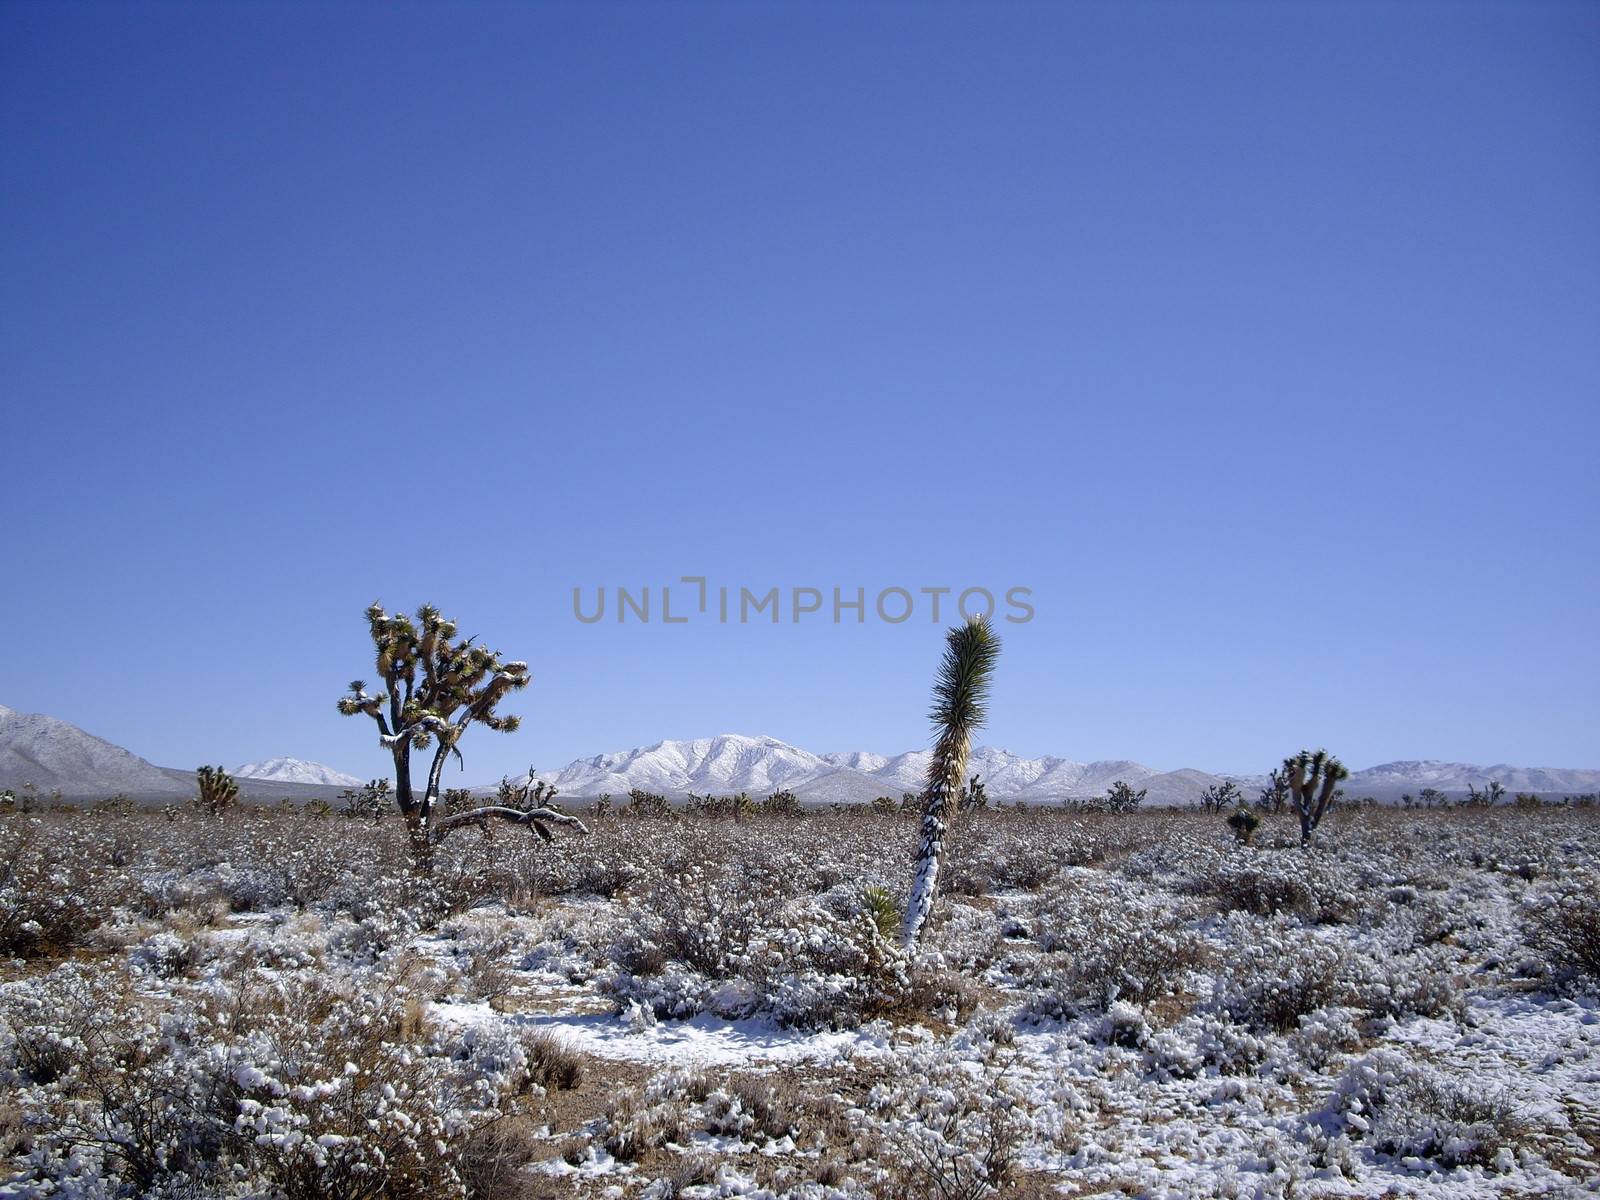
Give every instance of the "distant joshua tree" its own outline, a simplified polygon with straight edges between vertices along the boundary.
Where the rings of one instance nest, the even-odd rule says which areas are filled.
[[[1282,767],[1300,823],[1302,846],[1307,845],[1335,799],[1337,784],[1350,774],[1342,763],[1322,748],[1314,752],[1303,750],[1297,755],[1285,759]]]
[[[986,810],[988,806],[988,799],[985,786],[979,775],[974,774],[969,783],[960,790],[958,809],[962,812],[973,812]]]
[[[1472,806],[1493,807],[1504,802],[1506,791],[1505,786],[1497,781],[1490,781],[1482,791],[1472,784],[1468,784],[1469,794],[1462,802],[1464,806]]]
[[[1236,784],[1230,780],[1219,784],[1214,784],[1207,787],[1202,794],[1200,801],[1201,809],[1206,812],[1219,814],[1227,808],[1242,804],[1242,795]]]
[[[795,793],[787,789],[779,789],[766,797],[760,804],[760,810],[763,815],[792,818],[802,818],[805,814],[801,802]]]
[[[552,838],[549,824],[567,825],[588,832],[577,819],[548,807],[522,808],[493,803],[446,816],[438,815],[441,774],[450,755],[462,762],[459,741],[474,723],[508,734],[519,728],[519,717],[497,715],[496,708],[509,692],[528,686],[529,674],[526,662],[503,660],[500,654],[458,637],[456,622],[446,620],[432,604],[419,608],[415,620],[372,604],[365,613],[376,654],[376,669],[385,689],[369,695],[362,680],[355,680],[337,705],[343,715],[367,714],[378,726],[380,742],[391,754],[394,765],[394,796],[408,830],[414,862],[423,871],[431,870],[433,849],[447,834],[469,823],[487,830],[490,820],[526,825],[548,841]],[[414,785],[411,754],[431,748],[433,752],[420,797]]]
[[[197,769],[196,776],[198,793],[197,802],[209,815],[217,816],[237,803],[239,792],[236,781],[220,766],[202,766]]]
[[[346,789],[340,793],[339,799],[343,802],[342,815],[351,818],[364,818],[375,822],[380,820],[392,802],[391,788],[388,779],[381,778],[370,781],[360,789]]]
[[[1001,645],[987,619],[977,619],[947,631],[945,652],[935,683],[931,716],[936,730],[922,797],[923,812],[919,848],[902,929],[902,943],[909,947],[917,942],[937,899],[939,874],[948,855],[948,831],[965,779],[973,735],[984,723],[991,680]]]
[[[1133,789],[1126,781],[1118,780],[1113,782],[1104,797],[1097,799],[1096,807],[1104,811],[1115,813],[1131,813],[1137,810],[1146,797],[1147,789]]]
[[[677,818],[677,812],[664,795],[648,792],[642,789],[630,789],[628,806],[624,811],[630,816],[646,818],[667,819]]]
[[[1269,773],[1267,786],[1261,790],[1258,802],[1259,807],[1274,814],[1282,812],[1289,802],[1289,788],[1286,773],[1280,769],[1275,769]]]

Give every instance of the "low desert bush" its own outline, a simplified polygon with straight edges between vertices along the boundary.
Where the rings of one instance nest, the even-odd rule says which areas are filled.
[[[688,1114],[684,1102],[676,1097],[649,1098],[630,1092],[612,1102],[605,1113],[600,1139],[605,1151],[621,1162],[633,1162],[649,1151],[685,1141],[689,1130]]]
[[[882,927],[882,914],[866,890],[852,891],[841,916],[837,889],[820,895],[793,895],[793,876],[771,863],[758,860],[727,867],[693,865],[656,880],[627,911],[634,920],[612,951],[615,970],[601,982],[624,1009],[637,1004],[659,1018],[686,1017],[707,1009],[730,1018],[764,1011],[782,1024],[807,1029],[847,1027],[905,1004],[911,985],[906,957]]]
[[[130,978],[70,963],[8,1001],[5,1018],[13,1033],[3,1068],[38,1132],[25,1175],[46,1188],[65,1184],[117,1190],[210,1193],[241,1181],[287,1199],[464,1196],[467,1187],[454,1147],[469,1147],[476,1131],[509,1114],[538,1089],[539,1055],[514,1036],[494,1032],[448,1037],[425,1022],[415,967],[396,962],[376,969],[359,982],[336,986],[312,972],[293,979],[240,972],[234,982],[209,988],[185,1005],[158,1004],[133,990]]]
[[[98,865],[91,845],[93,829],[47,829],[42,821],[23,815],[0,819],[0,946],[0,955],[30,958],[60,954],[82,944],[86,936],[110,917],[116,906],[132,901],[136,886],[123,870]]]
[[[1343,1122],[1351,1137],[1365,1140],[1382,1153],[1431,1159],[1444,1167],[1467,1165],[1494,1168],[1530,1140],[1533,1130],[1504,1093],[1480,1083],[1458,1083],[1387,1050],[1377,1050],[1350,1065],[1341,1078],[1330,1101],[1330,1110]]]
[[[1096,873],[1068,875],[1041,893],[1034,913],[1035,940],[1046,953],[1035,963],[1033,1011],[1041,1015],[1064,1016],[1080,1012],[1101,1012],[1117,1000],[1142,1005],[1184,989],[1191,974],[1207,960],[1206,945],[1192,929],[1192,915],[1165,896],[1112,877]]]
[[[1234,914],[1229,918],[1228,949],[1214,987],[1213,1003],[1235,1019],[1252,1028],[1286,1033],[1296,1027],[1300,1018],[1326,1007],[1354,1000],[1353,963],[1344,948],[1281,917],[1263,919]]]
[[[883,1176],[872,1187],[873,1196],[903,1198],[936,1196],[953,1200],[990,1200],[1015,1180],[1021,1150],[1037,1133],[1027,1109],[1014,1093],[1006,1077],[1006,1063],[977,1075],[935,1050],[898,1081],[872,1089],[862,1107],[877,1124],[883,1148],[878,1161]]]
[[[1552,968],[1558,973],[1579,976],[1591,981],[1600,980],[1600,876],[1584,875],[1569,882],[1532,913],[1524,922],[1524,935],[1530,946],[1545,955]]]
[[[1225,910],[1267,915],[1287,913],[1318,923],[1341,923],[1353,919],[1362,907],[1361,880],[1340,861],[1326,853],[1280,852],[1256,852],[1234,848],[1220,861],[1213,876],[1196,878],[1191,884],[1197,891],[1217,897]]]

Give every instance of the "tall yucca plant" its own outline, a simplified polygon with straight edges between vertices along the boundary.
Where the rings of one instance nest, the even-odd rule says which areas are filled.
[[[976,619],[947,631],[945,651],[935,684],[931,716],[936,735],[921,800],[923,811],[919,848],[902,933],[902,942],[909,947],[916,943],[931,913],[937,895],[939,878],[948,852],[949,825],[965,780],[973,734],[985,723],[989,688],[1001,645],[988,620]]]

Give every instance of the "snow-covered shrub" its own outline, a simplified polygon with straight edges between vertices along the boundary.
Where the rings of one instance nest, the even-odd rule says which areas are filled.
[[[854,913],[839,916],[837,891],[815,896],[788,896],[790,874],[759,860],[720,868],[695,864],[656,880],[630,911],[636,922],[619,940],[612,955],[618,967],[602,982],[622,1008],[638,1002],[659,1017],[685,1017],[708,1008],[724,1016],[744,1016],[763,1010],[783,1024],[808,1029],[851,1026],[903,1003],[910,988],[909,964],[900,948],[883,934],[862,892],[857,894]]]
[[[1352,1063],[1342,1076],[1329,1102],[1329,1114],[1341,1121],[1351,1138],[1365,1141],[1384,1154],[1430,1159],[1447,1168],[1465,1164],[1489,1167],[1507,1163],[1507,1156],[1528,1138],[1530,1130],[1504,1093],[1482,1084],[1464,1084],[1446,1078],[1389,1050],[1377,1050]]]
[[[742,1141],[755,1143],[793,1137],[801,1131],[802,1107],[799,1095],[781,1076],[777,1078],[743,1076],[730,1081],[726,1088],[714,1091],[706,1099],[704,1128],[710,1133],[735,1137]]]
[[[888,1196],[938,1196],[961,1200],[980,1200],[993,1196],[1014,1179],[1019,1152],[1035,1133],[1032,1114],[1004,1072],[1004,1065],[975,1071],[970,1060],[934,1050],[916,1055],[895,1080],[872,1088],[861,1107],[877,1124],[886,1150],[881,1162],[889,1176],[873,1189],[873,1194]],[[1065,1105],[1056,1107],[1057,1120],[1069,1120]]]
[[[988,872],[992,891],[1018,889],[1032,891],[1047,883],[1063,866],[1082,865],[1094,860],[1095,852],[1092,841],[1086,834],[1074,831],[1061,831],[1066,837],[1017,837],[1018,832],[1027,833],[1033,831],[1025,826],[1020,830],[1014,828],[1006,830],[1010,835],[991,857]],[[1041,829],[1046,818],[1035,818],[1031,823],[1032,829]]]
[[[59,953],[81,944],[85,936],[110,917],[113,908],[133,898],[134,885],[124,871],[99,865],[92,847],[93,828],[47,828],[40,819],[23,816],[0,818],[0,938],[0,956],[38,957]]]
[[[1352,920],[1362,906],[1362,880],[1343,861],[1331,854],[1253,852],[1235,847],[1219,861],[1212,879],[1195,879],[1195,887],[1218,898],[1225,909],[1265,915],[1288,913],[1319,923],[1337,923]]]
[[[1460,985],[1454,976],[1452,963],[1443,956],[1419,953],[1402,958],[1383,959],[1367,963],[1351,987],[1353,1002],[1373,1015],[1403,1019],[1415,1016],[1433,1018],[1449,1016],[1459,1020],[1465,1014],[1465,999]]]
[[[1150,881],[1189,877],[1208,879],[1214,877],[1223,852],[1216,844],[1196,836],[1187,829],[1171,829],[1167,837],[1156,839],[1132,852],[1122,865],[1122,874],[1131,879]]]
[[[1254,1028],[1285,1032],[1294,1029],[1301,1017],[1323,1008],[1352,1000],[1354,965],[1345,949],[1330,939],[1301,928],[1284,917],[1258,918],[1236,913],[1228,917],[1228,949],[1214,987],[1214,1004],[1234,1018]]]
[[[1361,1033],[1359,1025],[1359,1010],[1350,1007],[1334,1006],[1318,1009],[1300,1016],[1297,1029],[1290,1038],[1290,1043],[1300,1061],[1315,1070],[1322,1070],[1337,1058],[1358,1048],[1361,1043]]]
[[[160,918],[176,912],[190,913],[204,923],[213,923],[226,914],[230,906],[213,872],[186,872],[169,869],[145,873],[136,878],[137,893],[131,900],[139,913],[148,918]]]
[[[1054,1016],[1101,1010],[1120,1000],[1142,1005],[1179,991],[1206,956],[1204,941],[1191,928],[1191,915],[1164,895],[1100,872],[1075,871],[1060,878],[1039,896],[1034,915],[1035,939],[1045,954],[1036,962],[1033,984],[1037,991],[1031,1007],[1038,1014]]]
[[[683,1101],[675,1097],[647,1098],[634,1093],[625,1093],[607,1107],[600,1138],[605,1151],[621,1162],[631,1162],[650,1150],[685,1141],[689,1130],[688,1115]]]
[[[133,948],[129,955],[130,962],[136,967],[161,978],[172,978],[190,971],[199,961],[201,948],[194,940],[163,930],[146,938]]]
[[[234,984],[216,984],[185,1005],[158,1004],[132,990],[116,973],[70,964],[6,999],[5,1022],[13,1030],[2,1067],[37,1133],[25,1174],[43,1185],[71,1177],[111,1189],[213,1192],[226,1180],[247,1181],[273,1195],[354,1197],[465,1195],[454,1151],[485,1123],[514,1109],[518,1096],[537,1090],[538,1054],[506,1031],[442,1037],[428,1028],[410,970],[384,967],[356,985],[335,986],[319,976],[243,976]]]
[[[1557,972],[1581,976],[1590,981],[1600,981],[1600,875],[1585,873],[1569,880],[1524,920],[1524,935],[1530,946],[1547,956],[1549,963]]]
[[[1199,1012],[1186,1015],[1169,1028],[1150,1032],[1142,1042],[1147,1068],[1159,1077],[1193,1078],[1212,1072],[1225,1075],[1252,1073],[1267,1058],[1268,1047],[1263,1038],[1215,1013]]]
[[[1003,940],[1002,925],[991,908],[966,902],[952,901],[936,919],[937,923],[925,940],[928,947],[936,951],[943,964],[973,975],[980,974],[1001,952]],[[885,936],[892,937],[896,931],[891,929]]]

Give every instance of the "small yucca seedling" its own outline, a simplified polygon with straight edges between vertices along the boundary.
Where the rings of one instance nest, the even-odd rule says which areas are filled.
[[[947,837],[951,818],[964,784],[974,733],[985,723],[989,689],[1001,645],[987,619],[977,619],[947,631],[945,653],[936,679],[931,717],[936,732],[922,799],[923,813],[919,848],[901,936],[907,946],[915,944],[932,911],[938,888],[938,878],[948,853]]]
[[[880,934],[886,938],[892,938],[901,925],[902,917],[898,903],[886,889],[874,886],[867,888],[863,894],[863,907],[874,923]]]
[[[1227,823],[1241,844],[1249,844],[1255,831],[1260,826],[1260,819],[1253,811],[1248,808],[1241,806],[1227,818]]]

